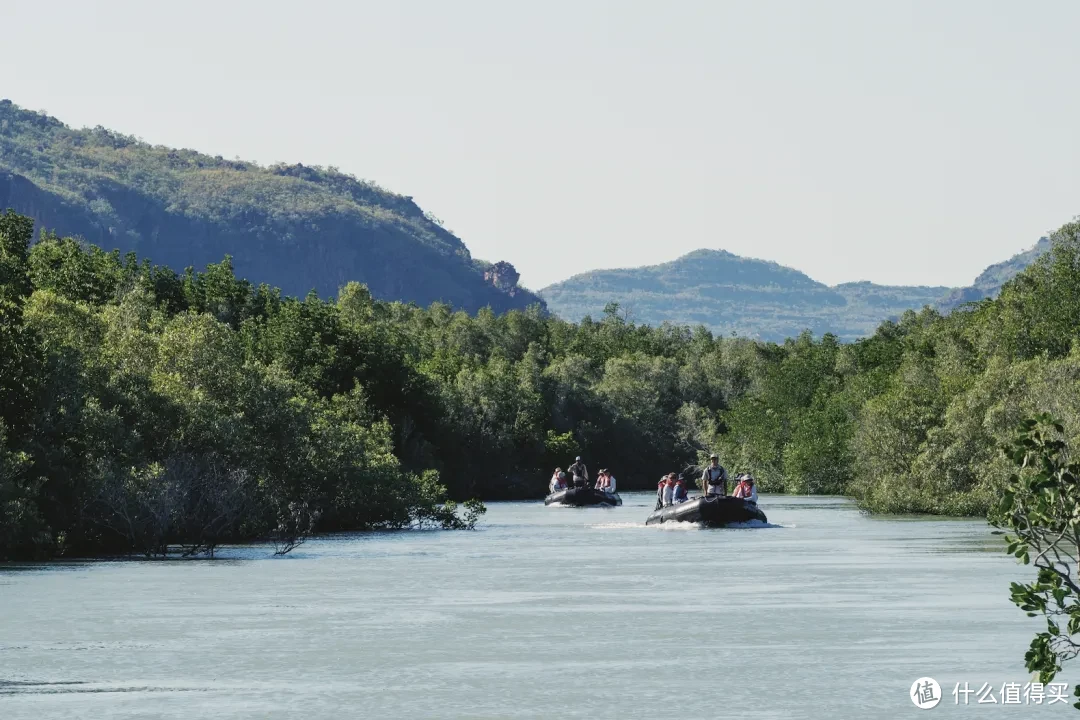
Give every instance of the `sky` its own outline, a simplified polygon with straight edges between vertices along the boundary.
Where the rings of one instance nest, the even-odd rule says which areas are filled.
[[[984,268],[1030,246],[1041,236],[1080,214],[1079,3],[1072,0],[887,0],[607,1],[427,0],[93,2],[0,0],[5,29],[0,65],[0,96],[78,127],[100,125],[164,145],[255,161],[331,165],[414,199],[463,239],[477,258],[511,261],[533,290],[590,269],[662,263],[698,248],[713,248],[787,264],[826,284],[863,280],[887,284],[966,285]]]

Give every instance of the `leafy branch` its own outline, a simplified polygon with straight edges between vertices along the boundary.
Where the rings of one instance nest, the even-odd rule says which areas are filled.
[[[1070,462],[1067,444],[1062,439],[1064,427],[1047,413],[1023,421],[1016,439],[1003,449],[1016,467],[998,504],[989,514],[989,521],[1006,534],[1007,551],[1022,563],[1033,565],[1037,571],[1035,581],[1028,583],[1011,583],[1011,600],[1030,617],[1045,616],[1047,630],[1037,634],[1025,655],[1026,669],[1039,673],[1041,683],[1050,682],[1067,662],[1080,655],[1080,565],[1080,489],[1078,483],[1080,464]],[[1080,698],[1080,684],[1073,693]]]

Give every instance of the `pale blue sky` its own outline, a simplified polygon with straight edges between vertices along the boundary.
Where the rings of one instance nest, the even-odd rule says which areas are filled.
[[[414,198],[461,236],[477,258],[512,261],[534,289],[587,269],[663,262],[698,247],[718,248],[788,264],[830,284],[861,279],[900,284],[966,284],[988,264],[1008,257],[1080,212],[1079,1],[1019,0],[652,2],[466,0],[382,2],[37,2],[0,0],[5,29],[0,64],[0,97],[53,114],[72,126],[102,125],[158,143],[269,163],[280,161],[332,165]]]

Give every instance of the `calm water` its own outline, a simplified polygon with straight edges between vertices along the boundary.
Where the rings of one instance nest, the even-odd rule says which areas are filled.
[[[764,497],[761,504],[776,527],[730,530],[644,527],[652,495],[626,495],[621,508],[546,508],[540,503],[493,503],[480,531],[468,533],[417,532],[340,536],[310,542],[285,558],[271,558],[266,547],[232,550],[216,561],[118,562],[0,568],[0,719],[53,718],[515,718],[884,718],[922,715],[907,697],[911,682],[924,674],[938,679],[946,696],[932,716],[1058,717],[1076,712],[1066,704],[1028,706],[953,705],[953,685],[1027,681],[1021,658],[1036,626],[1009,603],[1008,582],[1026,574],[1002,553],[983,522],[869,519],[841,499]]]

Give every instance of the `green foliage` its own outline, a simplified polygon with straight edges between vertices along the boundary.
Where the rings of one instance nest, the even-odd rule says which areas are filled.
[[[974,281],[971,286],[953,290],[934,305],[943,312],[948,312],[966,303],[976,302],[988,298],[996,297],[1004,285],[1030,265],[1041,255],[1050,249],[1052,243],[1049,237],[1042,237],[1032,248],[1017,254],[1005,261],[989,266]]]
[[[363,280],[377,296],[427,304],[440,299],[472,312],[489,305],[500,311],[540,303],[539,297],[517,286],[517,273],[509,263],[475,264],[465,244],[411,199],[331,168],[290,165],[261,166],[147,143],[100,127],[79,130],[4,100],[0,102],[0,196],[10,197],[16,208],[66,235],[80,236],[103,247],[137,252],[177,271],[213,262],[230,253],[240,274],[258,277],[298,296],[314,288],[324,297],[332,296],[347,280]],[[74,244],[57,243],[51,252],[38,255],[40,265],[64,264],[65,272],[49,272],[54,291],[71,298],[97,301],[101,293],[118,291],[116,274],[101,266],[112,263],[108,253],[72,256]],[[207,288],[190,288],[196,294],[207,292],[223,306],[199,308],[230,324],[235,319],[224,315],[238,297],[218,285],[213,270],[199,276]],[[143,280],[155,286],[170,279],[166,273]],[[170,302],[160,286],[155,289],[159,301]]]
[[[28,218],[16,214],[9,210],[0,215],[0,289],[2,293],[0,300],[10,303],[28,295],[31,287],[28,271],[28,249],[33,231],[33,222]]]
[[[399,528],[415,525],[470,529],[484,509],[479,503],[455,506],[433,470],[415,475],[395,455],[395,430],[383,412],[410,409],[409,368],[378,375],[386,366],[403,364],[401,349],[356,316],[356,301],[347,314],[313,296],[299,302],[236,279],[228,260],[201,273],[175,274],[54,236],[46,236],[28,252],[32,226],[9,214],[0,226],[3,243],[2,386],[5,401],[0,422],[0,556],[23,557],[65,553],[211,554],[220,543],[267,537],[286,552],[316,530]],[[391,402],[375,410],[365,387]]]
[[[1025,420],[1013,442],[1004,448],[1014,467],[999,501],[988,515],[992,523],[1006,532],[1007,551],[1025,564],[1032,564],[1037,572],[1035,582],[1011,584],[1011,600],[1031,617],[1044,616],[1048,630],[1037,634],[1025,656],[1027,670],[1038,673],[1042,683],[1051,682],[1065,663],[1080,654],[1080,588],[1076,567],[1080,559],[1080,464],[1069,461],[1068,444],[1061,439],[1066,429],[1047,413]],[[1080,696],[1080,684],[1075,695]]]
[[[461,516],[458,512],[458,505],[455,501],[448,499],[445,487],[438,480],[438,475],[433,471],[426,471],[417,480],[415,487],[415,495],[416,508],[411,515],[416,527],[421,529],[432,527],[446,530],[453,529],[474,529],[477,521],[486,511],[484,504],[475,498],[465,502],[463,506],[464,512]]]
[[[417,527],[472,528],[483,507],[460,500],[539,497],[553,469],[582,454],[590,468],[611,467],[623,489],[650,487],[658,475],[696,463],[718,450],[730,472],[752,471],[765,491],[851,494],[871,512],[984,513],[1008,484],[1009,466],[995,451],[1023,416],[1053,411],[1070,443],[1080,441],[1080,295],[1080,247],[1071,224],[1055,235],[1055,247],[1004,287],[1001,297],[960,313],[908,312],[855,344],[804,333],[781,344],[715,336],[704,327],[638,325],[622,306],[611,305],[600,320],[571,325],[536,308],[500,314],[379,301],[360,283],[345,284],[336,299],[282,297],[277,290],[238,278],[229,259],[184,275],[48,234],[28,252],[32,227],[10,214],[0,220],[3,278],[0,300],[0,424],[0,554],[211,552],[221,542],[267,537],[286,550],[316,531]]]
[[[1076,281],[1080,266],[1080,222],[1074,222],[1064,226],[1052,235],[1052,249],[1027,270],[1004,287],[999,298],[997,315],[1001,326],[990,338],[985,338],[984,342],[992,341],[1002,346],[1002,350],[1012,356],[1025,359],[1041,355],[1057,358],[1068,354],[1076,336],[1077,320],[1080,316],[1080,288]]]

